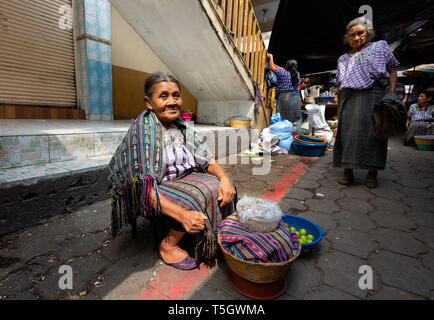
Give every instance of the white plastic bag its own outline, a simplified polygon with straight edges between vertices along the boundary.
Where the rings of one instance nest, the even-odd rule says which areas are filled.
[[[314,133],[316,137],[319,137],[326,140],[329,143],[331,143],[333,139],[333,132],[330,128],[329,130],[325,129],[321,129],[319,130],[315,130]]]
[[[280,140],[280,136],[276,134],[272,134],[270,131],[270,127],[264,129],[263,130],[258,139],[256,143],[265,150],[270,151],[271,151],[276,144],[278,144],[279,140]]]
[[[306,110],[308,113],[308,119],[309,123],[310,135],[315,135],[327,140],[327,142],[331,142],[333,138],[333,133],[328,124],[325,118],[325,105],[310,104],[305,106]]]
[[[244,196],[237,202],[237,213],[241,223],[247,228],[256,232],[271,232],[276,229],[283,215],[281,210],[279,204],[260,198],[248,196]]]
[[[324,129],[329,127],[325,119],[325,105],[308,104],[304,107],[308,113],[308,119],[310,127],[314,129]]]

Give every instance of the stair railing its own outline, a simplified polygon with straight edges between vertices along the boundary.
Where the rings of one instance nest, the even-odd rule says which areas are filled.
[[[214,7],[232,39],[234,45],[237,49],[243,59],[246,66],[249,69],[252,80],[258,83],[262,96],[266,96],[265,70],[266,57],[267,51],[258,21],[255,14],[250,0],[209,0]]]

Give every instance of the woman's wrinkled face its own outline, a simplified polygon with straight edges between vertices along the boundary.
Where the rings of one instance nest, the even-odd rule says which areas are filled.
[[[424,93],[421,93],[418,98],[418,104],[420,105],[424,105],[428,103],[430,100],[431,102],[431,97],[429,100],[427,97]]]
[[[181,95],[180,90],[177,84],[173,82],[161,82],[154,85],[152,97],[145,97],[146,103],[147,108],[154,111],[157,117],[164,125],[168,125],[178,118],[180,115],[183,101]]]
[[[361,49],[366,43],[367,41],[367,31],[365,27],[361,25],[356,25],[352,27],[347,31],[346,38],[348,42],[352,49],[357,50]]]

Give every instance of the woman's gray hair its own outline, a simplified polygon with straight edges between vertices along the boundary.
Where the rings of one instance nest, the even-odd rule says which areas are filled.
[[[361,16],[354,19],[349,23],[348,24],[346,28],[346,33],[351,28],[356,25],[359,25],[364,26],[367,32],[367,41],[373,40],[371,39],[374,38],[375,34],[372,21],[370,20],[365,16]],[[344,42],[347,43],[346,36],[344,38]]]
[[[146,81],[144,87],[145,95],[150,98],[152,97],[154,90],[154,85],[161,82],[174,82],[178,87],[181,92],[181,88],[179,83],[175,77],[173,75],[159,72],[160,73],[154,73],[149,76]]]

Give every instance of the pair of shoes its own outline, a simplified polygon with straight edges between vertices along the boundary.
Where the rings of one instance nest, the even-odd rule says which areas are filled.
[[[354,179],[353,176],[348,177],[344,175],[345,176],[340,177],[337,182],[342,185],[348,185],[352,183]]]
[[[181,270],[190,270],[195,269],[198,265],[198,264],[192,257],[188,256],[183,260],[179,262],[173,263],[169,263],[164,260],[161,255],[160,251],[158,251],[158,255],[161,260],[167,265],[174,267]]]
[[[372,189],[377,187],[378,185],[377,180],[375,180],[367,179],[365,182],[366,187],[370,188]]]

